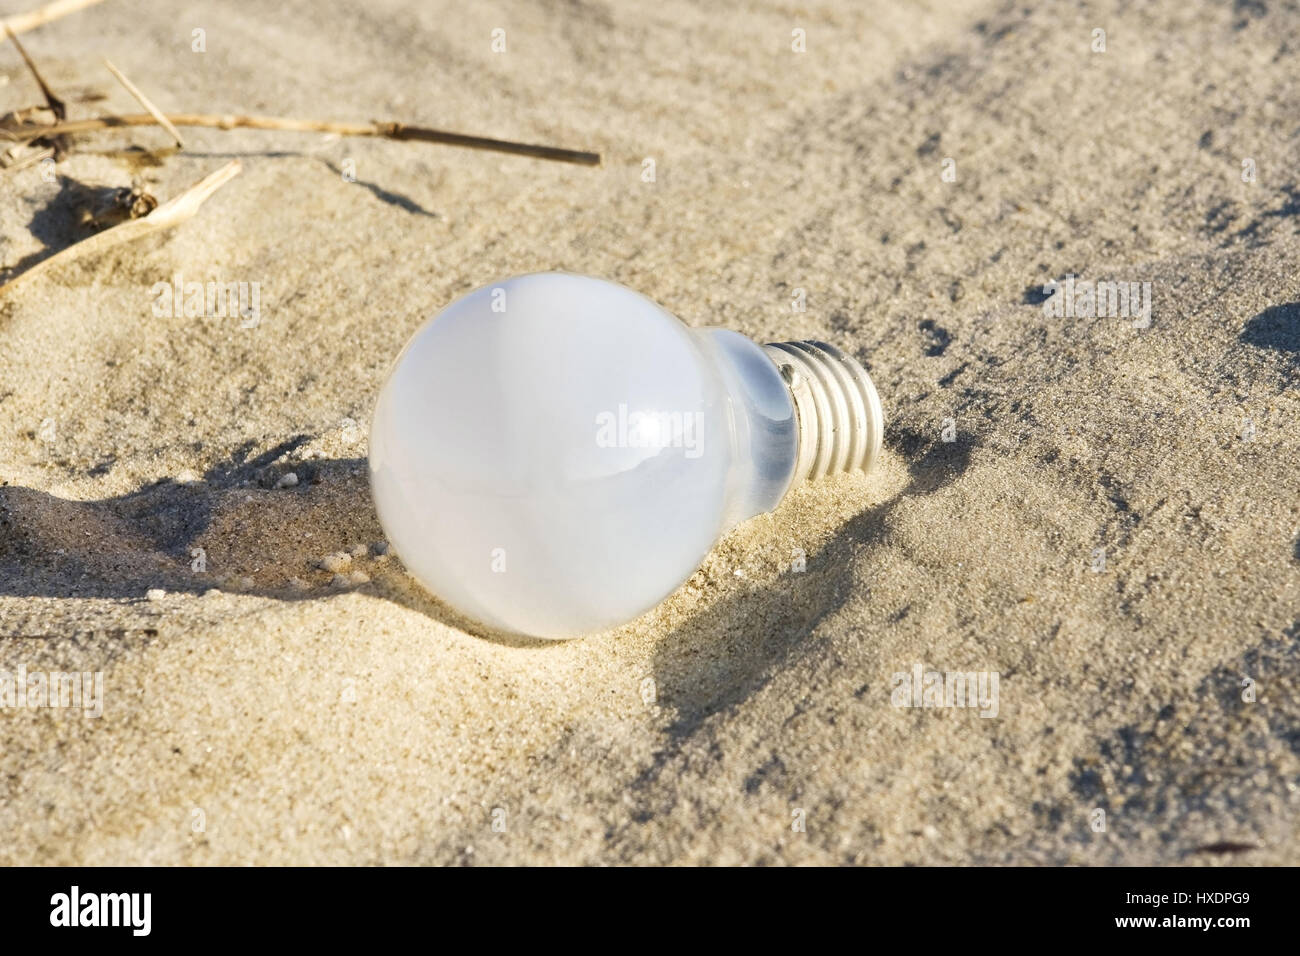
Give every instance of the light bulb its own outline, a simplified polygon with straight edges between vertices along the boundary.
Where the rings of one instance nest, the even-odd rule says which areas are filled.
[[[882,444],[883,418],[877,393],[861,364],[831,346],[809,341],[760,346],[742,334],[719,328],[691,328],[645,297],[613,282],[564,273],[540,273],[503,280],[466,294],[420,327],[397,359],[376,403],[370,441],[370,476],[377,513],[392,548],[421,585],[466,616],[498,630],[557,640],[621,625],[659,604],[692,574],[724,531],[753,516],[774,509],[794,482],[836,471],[870,468]]]

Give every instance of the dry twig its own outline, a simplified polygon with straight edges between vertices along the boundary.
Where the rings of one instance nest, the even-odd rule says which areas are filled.
[[[13,31],[6,24],[5,33],[17,49],[41,91],[48,109],[53,115],[55,124],[66,120],[66,105],[53,91],[26,50]],[[56,161],[62,159],[67,150],[67,140],[64,136],[53,135],[48,137],[39,137],[33,145],[50,145],[53,149],[53,155]]]
[[[343,136],[379,137],[402,141],[430,142],[528,156],[536,158],[593,166],[601,165],[601,155],[597,153],[474,136],[393,122],[377,122],[361,124],[242,115],[188,114],[167,114],[166,118],[176,127],[202,127],[220,129],[246,128],[283,131],[332,133]],[[10,137],[21,140],[58,135],[68,135],[104,129],[157,125],[159,120],[147,113],[109,116],[63,122],[41,127],[12,126],[6,131]]]
[[[14,34],[24,33],[43,25],[101,2],[103,0],[54,0],[56,1],[28,13],[11,16],[3,21],[4,27]]]
[[[6,25],[5,33],[17,49],[40,89],[48,107],[60,121],[66,118],[66,107],[63,101],[55,95],[13,30]]]
[[[142,91],[105,57],[104,62],[107,68],[131,95],[149,112],[174,140],[178,148],[184,149],[184,142],[180,134],[175,127],[167,118],[145,95]]]
[[[47,158],[53,159],[55,155],[54,147],[33,147],[29,144],[21,147],[14,147],[10,150],[0,154],[0,168],[7,172],[15,172],[36,164]]]

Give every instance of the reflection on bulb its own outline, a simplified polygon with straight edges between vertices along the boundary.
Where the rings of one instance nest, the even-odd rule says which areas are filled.
[[[538,637],[564,639],[623,624],[658,604],[690,576],[722,533],[749,517],[774,509],[795,480],[871,465],[880,447],[883,424],[879,401],[867,374],[856,361],[820,342],[759,346],[741,334],[718,328],[692,329],[642,295],[611,282],[558,272],[520,276],[480,288],[451,304],[417,331],[396,362],[378,398],[371,432],[370,473],[376,507],[389,542],[417,581],[458,611],[493,628]]]

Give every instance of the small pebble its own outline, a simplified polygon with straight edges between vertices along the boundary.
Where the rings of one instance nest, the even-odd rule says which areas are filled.
[[[299,481],[295,472],[287,472],[279,478],[275,485],[277,489],[291,488],[297,486]]]
[[[348,418],[343,418],[339,423],[340,436],[345,443],[352,444],[359,440],[361,436],[361,430],[359,425],[354,419]]]
[[[330,582],[332,587],[339,589],[345,589],[351,586],[351,582],[348,576],[340,573],[334,575]]]
[[[347,569],[351,563],[351,556],[345,552],[336,552],[327,555],[321,559],[320,566],[325,570],[332,573],[339,573]]]
[[[164,599],[166,595],[165,590],[160,588],[154,588],[148,590],[146,593],[146,598],[150,601],[160,601]]]
[[[363,544],[355,544],[350,553],[352,558],[361,558],[366,556],[368,552],[367,546]]]
[[[369,576],[363,572],[358,570],[352,572],[349,576],[350,583],[354,585],[362,585],[368,583],[370,580]]]
[[[387,541],[378,541],[371,545],[372,553],[377,557],[387,556],[389,549],[389,545]]]

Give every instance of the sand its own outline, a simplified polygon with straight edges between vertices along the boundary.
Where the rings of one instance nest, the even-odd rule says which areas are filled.
[[[1282,3],[867,4],[411,2],[160,5],[111,0],[23,37],[74,116],[138,109],[101,66],[105,54],[165,109],[409,122],[604,152],[599,170],[435,146],[251,131],[186,130],[187,150],[155,166],[122,157],[125,145],[167,146],[157,128],[94,135],[58,171],[81,182],[144,186],[163,200],[237,155],[246,169],[177,230],[35,278],[0,308],[0,670],[103,672],[102,717],[49,708],[0,709],[0,864],[176,864],[1300,864],[1300,126],[1300,13]],[[811,482],[719,543],[698,572],[660,608],[616,632],[554,645],[484,635],[421,591],[383,549],[365,474],[368,415],[389,363],[420,321],[461,293],[495,278],[545,268],[607,276],[649,295],[693,325],[727,325],[761,342],[821,338],[862,358],[881,392],[889,425],[878,471]],[[0,266],[11,269],[73,241],[61,190],[33,168],[0,178]],[[1151,284],[1151,322],[1045,314],[1042,285],[1067,276]],[[152,287],[174,278],[259,283],[261,320],[155,315]],[[895,707],[895,675],[917,668],[999,675],[997,716],[966,708]],[[3,111],[38,102],[13,49],[0,55]]]

